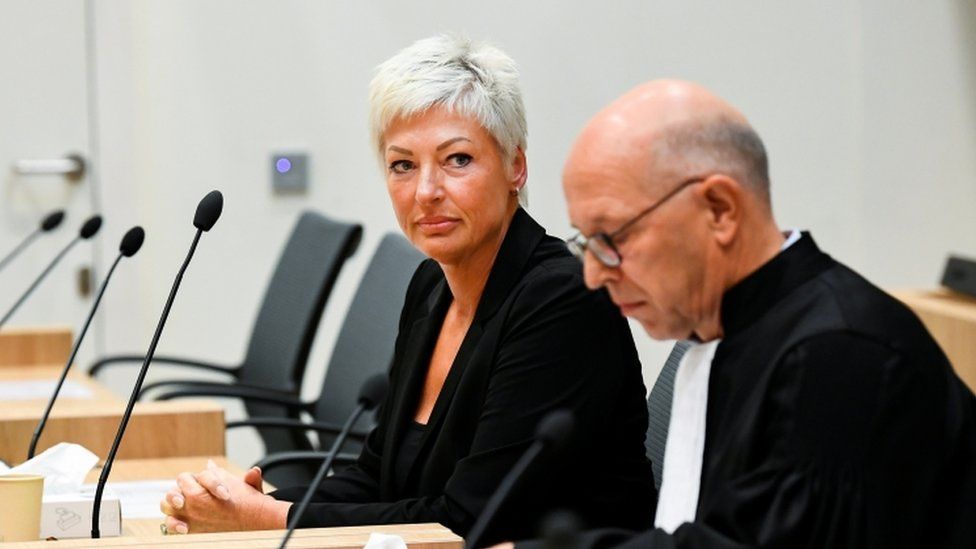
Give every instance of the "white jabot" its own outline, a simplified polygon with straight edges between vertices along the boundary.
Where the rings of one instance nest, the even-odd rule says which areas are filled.
[[[785,250],[801,238],[802,234],[799,229],[794,228],[789,230],[783,235],[787,238],[784,243],[781,247],[781,251]]]
[[[707,343],[692,345],[681,359],[675,376],[671,418],[665,449],[662,480],[655,519],[655,527],[661,528],[670,533],[683,523],[694,521],[698,500],[705,439],[705,427],[710,369],[713,356],[720,340],[715,340]]]
[[[713,357],[721,339],[691,346],[682,358],[675,375],[670,424],[665,449],[662,479],[654,525],[670,533],[683,523],[694,521],[698,503],[704,450],[709,378]],[[785,250],[799,240],[803,234],[797,229],[791,229],[783,234],[786,239],[780,250]]]

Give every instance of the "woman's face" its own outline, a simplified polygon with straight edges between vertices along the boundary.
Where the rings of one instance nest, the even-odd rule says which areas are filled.
[[[525,180],[525,158],[520,150],[513,159],[511,169],[507,170],[499,146],[490,134],[475,120],[436,107],[419,116],[394,121],[384,134],[384,153],[388,191],[401,228],[410,241],[421,251],[441,264],[458,265],[469,259],[490,254],[492,260],[518,202],[511,192],[519,189]]]

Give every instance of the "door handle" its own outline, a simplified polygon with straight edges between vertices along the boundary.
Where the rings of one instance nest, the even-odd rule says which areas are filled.
[[[44,159],[19,159],[13,162],[13,171],[17,174],[23,176],[46,175],[62,175],[70,182],[78,182],[84,177],[86,170],[86,160],[78,154],[71,154],[62,158]]]

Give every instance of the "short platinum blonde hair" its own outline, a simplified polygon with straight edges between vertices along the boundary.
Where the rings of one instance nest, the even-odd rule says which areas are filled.
[[[378,66],[369,88],[371,138],[382,163],[385,132],[395,120],[421,114],[435,106],[442,106],[452,112],[471,117],[478,121],[497,142],[508,166],[519,148],[525,151],[527,144],[527,124],[518,80],[519,76],[516,64],[507,54],[487,43],[475,43],[460,35],[442,34],[416,41]],[[524,205],[528,199],[524,184],[519,191],[519,202]]]

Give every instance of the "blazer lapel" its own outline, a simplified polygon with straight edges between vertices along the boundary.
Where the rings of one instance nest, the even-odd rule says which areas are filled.
[[[403,364],[411,365],[405,373],[405,377],[395,381],[401,387],[394,387],[395,394],[390,418],[392,424],[385,442],[384,455],[391,459],[383,459],[382,488],[385,493],[390,494],[394,491],[394,467],[396,460],[391,458],[398,452],[403,434],[408,423],[412,420],[425,380],[431,354],[452,297],[443,278],[434,288],[426,303],[427,311],[414,321],[405,336],[404,350],[401,359]]]
[[[458,386],[469,363],[475,360],[475,354],[489,321],[508,297],[513,287],[521,278],[526,265],[534,250],[545,235],[545,231],[520,207],[516,212],[492,268],[472,323],[464,337],[433,408],[421,441],[421,448],[417,455],[424,455],[433,433],[439,432],[441,423],[450,407]],[[436,329],[428,336],[431,340],[426,355],[418,355],[422,362],[416,369],[420,378],[416,391],[421,389],[428,366],[430,353],[439,333],[450,300],[448,299],[438,318]],[[408,402],[416,403],[419,394],[415,391]],[[416,461],[409,466],[410,475],[414,474],[417,465]],[[412,410],[405,412],[412,417]],[[444,292],[450,296],[449,289]]]

